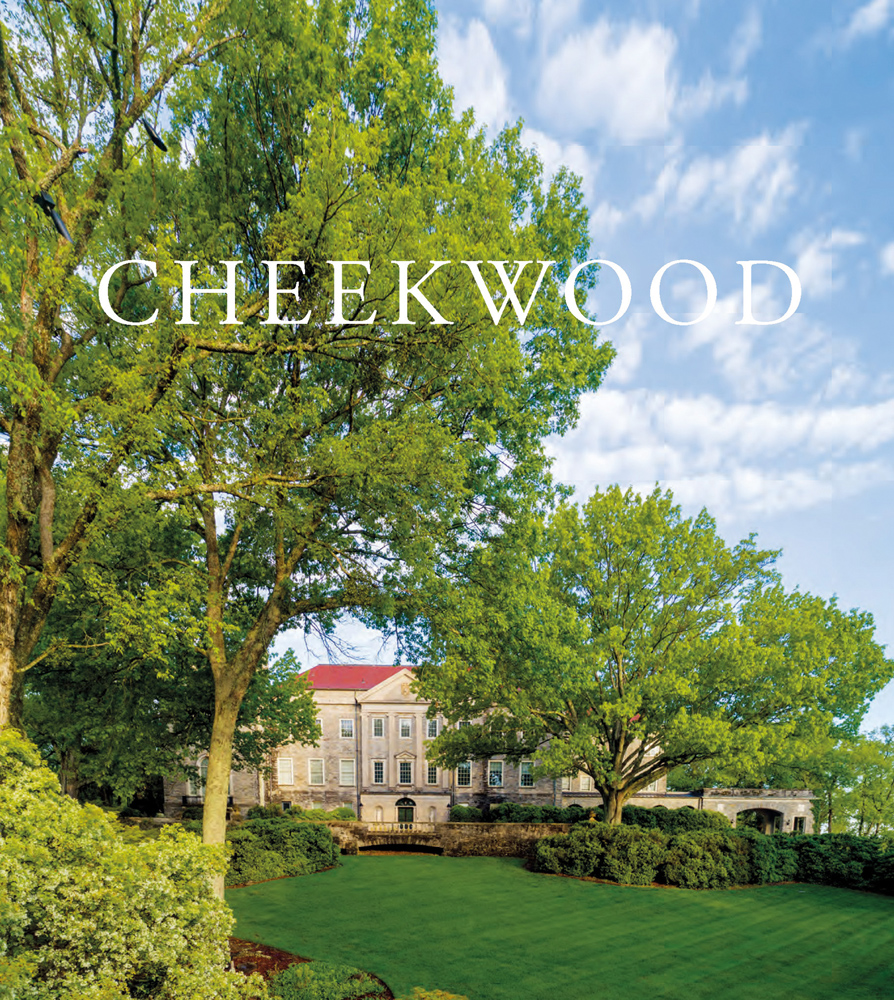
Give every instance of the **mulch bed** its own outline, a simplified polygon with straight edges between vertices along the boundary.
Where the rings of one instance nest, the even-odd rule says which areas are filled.
[[[236,970],[245,974],[259,973],[265,980],[293,964],[308,962],[312,960],[268,946],[231,937],[229,941],[232,962]],[[394,994],[380,978],[372,974],[367,973],[384,987],[384,993],[368,994],[369,1000],[394,1000]]]

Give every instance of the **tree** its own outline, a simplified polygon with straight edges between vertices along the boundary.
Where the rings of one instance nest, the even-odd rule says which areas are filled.
[[[223,0],[199,8],[178,0],[100,4],[47,4],[24,0],[0,26],[0,125],[11,156],[2,162],[0,232],[0,328],[3,376],[0,380],[0,429],[5,438],[2,472],[5,497],[0,578],[0,726],[21,723],[22,681],[62,582],[105,521],[122,517],[121,494],[131,472],[128,461],[182,364],[185,342],[148,343],[131,328],[112,329],[97,307],[92,273],[108,258],[130,258],[147,247],[153,152],[133,149],[132,127],[156,110],[167,86],[183,69],[196,66],[226,40],[221,27]],[[116,302],[141,283],[142,278],[132,269],[116,287]]]
[[[844,798],[843,805],[849,818],[851,829],[859,835],[875,835],[894,832],[894,726],[884,726],[858,739],[855,743],[849,756],[854,779]]]
[[[215,687],[198,645],[202,635],[202,595],[189,588],[182,568],[197,557],[195,537],[177,516],[131,520],[94,542],[71,573],[53,609],[26,680],[24,725],[69,794],[77,799],[84,784],[92,797],[102,793],[106,801],[126,806],[154,778],[184,774],[185,761],[210,745]],[[276,746],[312,742],[319,733],[315,704],[307,684],[297,676],[300,668],[291,652],[278,658],[267,657],[251,680],[234,732],[234,766],[260,768]]]
[[[729,549],[706,512],[685,520],[668,491],[644,497],[613,487],[593,495],[581,509],[565,504],[544,524],[517,528],[470,554],[431,596],[429,610],[410,632],[409,644],[424,662],[419,673],[420,692],[451,720],[484,718],[475,725],[443,731],[431,750],[443,766],[505,752],[512,760],[539,758],[545,771],[558,775],[580,771],[590,775],[603,798],[608,822],[619,823],[623,805],[633,794],[674,768],[709,760],[727,769],[746,762],[757,771],[782,755],[787,744],[808,745],[829,730],[834,717],[860,716],[867,700],[891,677],[892,664],[873,640],[872,617],[796,591],[786,594],[772,571],[773,552],[757,550],[752,537]]]
[[[157,281],[131,265],[109,289],[117,315],[132,323],[159,314],[147,327],[120,326],[99,315],[89,279],[74,274],[40,306],[62,329],[46,320],[44,368],[11,358],[35,377],[17,374],[9,428],[34,450],[50,413],[38,400],[52,401],[56,445],[28,470],[33,494],[23,507],[21,444],[10,445],[7,507],[19,518],[15,545],[8,543],[11,671],[24,671],[56,586],[101,527],[127,517],[181,511],[200,548],[182,572],[202,604],[200,648],[214,679],[214,709],[204,815],[204,839],[223,841],[227,785],[240,706],[276,632],[297,624],[328,629],[344,609],[391,610],[444,555],[488,533],[547,485],[541,438],[574,424],[580,392],[596,388],[613,353],[590,326],[575,322],[563,307],[562,284],[588,248],[587,216],[576,179],[563,170],[546,184],[537,156],[521,147],[516,127],[488,145],[469,115],[457,122],[434,64],[434,16],[427,1],[323,0],[319,4],[272,5],[243,25],[234,6],[221,30],[245,38],[218,51],[213,66],[182,83],[175,122],[193,159],[185,171],[175,155],[131,161],[115,182],[122,222],[94,249],[97,272],[136,253],[157,263]],[[497,324],[463,260],[484,261],[551,261],[530,311],[514,304]],[[196,325],[184,324],[181,261],[190,258],[195,287],[213,287],[221,260],[243,260],[239,324],[227,324],[222,302],[209,295],[191,305]],[[364,291],[336,307],[331,261],[357,258],[371,263]],[[278,287],[300,283],[301,300],[281,295],[269,316],[267,260],[285,260]],[[61,14],[54,26],[74,52],[90,51],[90,32]],[[424,294],[446,321],[401,287],[400,267],[406,260],[408,286],[424,279],[432,261],[452,261],[426,279]],[[538,265],[512,273],[519,303],[536,292]],[[129,111],[110,129],[121,163]],[[89,238],[80,221],[82,208],[68,214],[77,249]],[[67,521],[51,500],[66,479]],[[63,530],[60,556],[50,554],[49,536]],[[132,21],[117,13],[106,33]],[[493,289],[500,269],[486,265]],[[44,51],[56,34],[44,28]]]

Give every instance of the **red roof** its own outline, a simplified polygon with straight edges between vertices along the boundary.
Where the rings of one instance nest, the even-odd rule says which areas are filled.
[[[309,679],[314,689],[369,690],[395,674],[405,669],[412,669],[411,667],[368,664],[318,664],[301,675]]]

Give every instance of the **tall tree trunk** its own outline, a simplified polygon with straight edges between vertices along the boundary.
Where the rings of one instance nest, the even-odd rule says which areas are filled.
[[[622,810],[628,796],[624,794],[616,788],[612,787],[602,790],[603,805],[604,811],[604,822],[613,825],[620,825],[622,821]]]
[[[239,711],[247,684],[234,686],[229,675],[215,679],[215,711],[208,760],[208,768],[204,793],[203,826],[203,842],[207,844],[224,844],[226,837],[226,818],[230,776],[232,765],[233,741]],[[224,877],[215,880],[214,890],[220,899],[224,897]]]

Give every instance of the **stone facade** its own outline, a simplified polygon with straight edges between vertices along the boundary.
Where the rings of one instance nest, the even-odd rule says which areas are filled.
[[[515,766],[499,758],[448,771],[427,763],[426,742],[440,732],[445,720],[427,718],[428,703],[415,698],[411,690],[412,675],[408,668],[373,665],[318,665],[309,671],[323,736],[318,747],[288,745],[278,749],[264,775],[251,771],[233,772],[231,779],[232,810],[242,815],[254,804],[278,803],[288,807],[331,809],[346,805],[364,822],[447,822],[451,805],[464,804],[479,807],[504,801],[565,806],[576,803],[588,809],[602,804],[589,776],[532,779],[536,760]],[[711,790],[694,793],[668,793],[664,777],[629,800],[632,805],[714,809],[727,815],[735,826],[736,816],[746,810],[765,810],[765,829],[813,830],[809,793]],[[179,782],[165,781],[165,813],[171,816],[181,815],[185,804],[201,804],[201,789]]]

